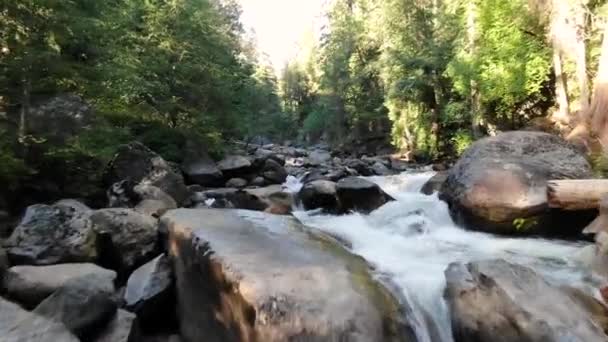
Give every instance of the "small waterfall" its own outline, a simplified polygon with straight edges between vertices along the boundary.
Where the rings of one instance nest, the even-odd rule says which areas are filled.
[[[419,341],[446,342],[453,341],[448,307],[443,298],[445,283],[444,271],[451,262],[466,262],[485,259],[501,258],[533,268],[554,283],[581,287],[585,286],[584,268],[580,266],[578,256],[584,243],[532,238],[510,238],[463,230],[455,225],[450,217],[446,203],[439,200],[437,195],[427,196],[419,193],[420,188],[435,173],[426,171],[410,174],[406,173],[395,176],[367,178],[378,184],[388,193],[396,199],[368,215],[354,214],[339,216],[323,215],[312,212],[297,211],[293,214],[304,223],[347,241],[353,252],[363,257],[373,266],[378,276],[389,280],[409,303],[414,311],[410,318],[418,329],[417,333]],[[297,185],[293,183],[287,187],[295,189]]]

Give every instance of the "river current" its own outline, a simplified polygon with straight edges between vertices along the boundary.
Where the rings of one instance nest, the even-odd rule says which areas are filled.
[[[365,258],[373,267],[377,276],[390,281],[412,308],[411,318],[419,341],[446,342],[453,341],[448,307],[443,297],[445,285],[444,271],[450,263],[500,258],[533,268],[549,281],[558,285],[571,285],[590,291],[591,278],[584,265],[583,248],[588,243],[534,238],[510,238],[465,230],[455,225],[449,214],[447,204],[440,200],[436,194],[429,196],[420,193],[421,186],[435,173],[428,171],[419,171],[392,176],[368,178],[396,199],[368,215],[352,214],[341,216],[324,215],[316,212],[295,211],[294,215],[305,224],[337,237],[346,242],[352,252]],[[301,186],[296,179],[290,177],[285,185],[294,192]]]

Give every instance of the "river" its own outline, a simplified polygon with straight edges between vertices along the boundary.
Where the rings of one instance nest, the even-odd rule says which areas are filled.
[[[435,173],[427,171],[407,173],[394,176],[367,178],[375,182],[396,199],[368,215],[354,214],[335,216],[297,210],[294,214],[303,223],[340,238],[351,248],[352,252],[365,258],[373,267],[378,277],[389,279],[412,308],[414,323],[419,341],[453,342],[448,308],[443,298],[445,284],[444,271],[450,263],[500,258],[530,267],[545,276],[548,281],[561,285],[571,285],[591,291],[589,276],[581,264],[581,249],[588,243],[534,238],[509,238],[464,230],[455,225],[449,214],[447,204],[439,200],[437,195],[426,196],[419,192],[420,188]],[[287,186],[298,189],[297,181],[291,178]]]

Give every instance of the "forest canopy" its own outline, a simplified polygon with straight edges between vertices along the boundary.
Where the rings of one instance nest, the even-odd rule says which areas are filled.
[[[604,145],[608,144],[608,88],[600,81],[608,78],[608,45],[605,36],[607,7],[604,0],[335,0],[328,2],[325,26],[319,35],[312,33],[303,38],[299,53],[277,73],[258,50],[241,23],[241,10],[237,0],[61,0],[2,0],[0,10],[0,124],[0,179],[8,188],[51,167],[83,173],[84,161],[96,160],[87,170],[99,170],[98,164],[108,160],[118,145],[137,139],[172,162],[181,162],[187,141],[195,141],[218,157],[228,141],[261,138],[266,141],[297,140],[305,144],[324,140],[336,148],[353,146],[371,139],[389,142],[407,157],[427,160],[456,157],[475,139],[495,132],[536,126],[576,139],[585,136]],[[95,110],[94,128],[85,130],[58,142],[35,130],[34,112],[39,104],[62,94],[77,95]]]

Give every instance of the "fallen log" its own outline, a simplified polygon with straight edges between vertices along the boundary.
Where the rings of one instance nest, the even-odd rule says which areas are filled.
[[[596,241],[601,235],[597,233],[608,231],[608,195],[604,195],[599,203],[599,214],[596,219],[589,224],[583,231],[584,234],[596,234]]]
[[[583,179],[579,180],[552,180],[547,183],[547,194],[548,206],[551,208],[559,208],[563,210],[581,210],[598,208],[602,199],[608,192],[608,179]]]

